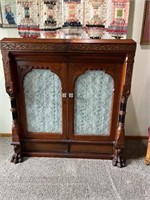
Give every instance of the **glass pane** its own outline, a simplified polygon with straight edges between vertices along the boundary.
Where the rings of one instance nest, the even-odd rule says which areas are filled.
[[[33,132],[45,132],[58,133],[62,133],[62,110],[61,89],[61,82],[58,76],[50,71],[51,70],[44,70],[34,69],[26,75],[24,81],[24,91],[26,108],[27,124],[28,131]]]
[[[109,135],[110,124],[111,110],[111,105],[113,93],[114,84],[113,80],[111,76],[102,71],[92,70],[91,72],[90,70],[79,76],[75,84],[75,114],[74,129],[74,133],[77,135]]]

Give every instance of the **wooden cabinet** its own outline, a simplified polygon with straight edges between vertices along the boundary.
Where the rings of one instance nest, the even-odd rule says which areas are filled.
[[[6,85],[6,90],[10,97],[13,121],[12,130],[12,145],[14,145],[14,153],[12,160],[14,163],[21,162],[24,156],[42,156],[65,157],[88,158],[100,158],[113,160],[113,165],[121,167],[125,165],[122,156],[124,145],[124,125],[126,105],[128,97],[130,93],[131,81],[136,44],[133,40],[88,40],[38,39],[2,39],[1,45]]]

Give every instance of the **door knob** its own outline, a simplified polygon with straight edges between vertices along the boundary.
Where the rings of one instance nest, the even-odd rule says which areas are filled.
[[[67,98],[67,93],[62,93],[62,98]]]
[[[73,98],[74,94],[73,96],[73,93],[69,93],[69,98]]]

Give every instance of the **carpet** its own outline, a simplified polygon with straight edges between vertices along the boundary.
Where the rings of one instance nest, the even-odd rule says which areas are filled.
[[[0,200],[150,200],[150,166],[144,165],[143,158],[135,159],[128,160],[128,166],[120,169],[112,166],[112,162],[107,160],[74,159],[56,158],[27,158],[23,163],[15,164],[11,163],[9,159],[8,159],[0,163]]]

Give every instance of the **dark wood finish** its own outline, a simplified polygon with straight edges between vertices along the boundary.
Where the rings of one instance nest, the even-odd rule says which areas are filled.
[[[6,91],[9,95],[11,100],[11,109],[13,118],[12,137],[12,145],[14,145],[14,154],[12,160],[15,163],[22,161],[23,156],[42,156],[65,157],[88,158],[94,158],[113,159],[113,166],[123,167],[124,165],[122,154],[124,146],[124,129],[126,106],[127,100],[130,93],[132,72],[136,47],[136,43],[132,40],[87,40],[39,39],[22,39],[13,38],[9,39],[2,39],[1,44],[2,56],[3,60],[6,86]],[[111,75],[114,81],[114,92],[111,111],[111,117],[110,132],[109,136],[92,136],[74,135],[74,97],[69,96],[69,93],[74,94],[74,87],[75,81],[79,75],[90,69],[91,70],[103,70],[110,75]],[[22,83],[26,74],[33,69],[49,69],[58,75],[62,84],[62,104],[63,134],[39,133],[31,133],[27,131],[27,122],[26,118],[24,94]]]

